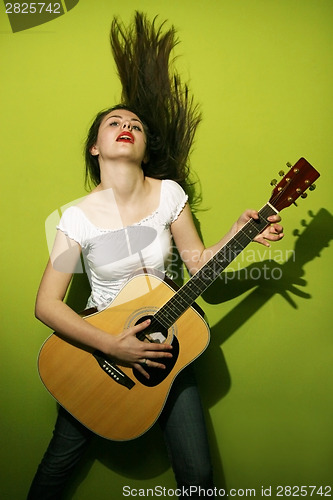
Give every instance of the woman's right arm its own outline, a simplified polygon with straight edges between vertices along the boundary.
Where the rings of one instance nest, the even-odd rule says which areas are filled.
[[[110,347],[112,350],[112,336],[109,340],[110,336],[82,319],[76,312],[63,302],[67,290],[73,274],[60,271],[54,268],[50,259],[42,278],[40,286],[37,295],[35,310],[35,314],[38,319],[58,333],[70,339],[100,350],[106,353],[110,354]]]
[[[139,341],[136,336],[137,333],[147,327],[149,323],[143,323],[113,335],[109,334],[87,322],[63,301],[72,278],[73,272],[81,251],[80,245],[66,236],[62,232],[58,231],[52,253],[42,278],[37,295],[35,310],[36,317],[46,325],[70,340],[76,341],[103,352],[123,364],[134,367],[142,373],[147,375],[141,364],[146,359],[151,360],[148,366],[161,368],[165,366],[154,359],[171,356],[169,351],[172,347],[165,344],[154,344]]]

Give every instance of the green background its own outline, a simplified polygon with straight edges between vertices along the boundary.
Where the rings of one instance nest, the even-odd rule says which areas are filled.
[[[1,498],[24,499],[33,474],[49,440],[57,407],[39,380],[36,365],[38,350],[50,331],[33,317],[35,295],[48,255],[44,224],[49,215],[69,202],[84,195],[82,147],[88,126],[95,113],[119,100],[119,87],[108,44],[109,25],[115,13],[128,23],[136,8],[174,23],[182,42],[177,48],[177,65],[202,107],[204,119],[198,132],[191,162],[201,181],[203,199],[198,217],[205,242],[212,245],[246,207],[260,208],[269,199],[270,181],[288,161],[294,163],[303,155],[321,172],[316,191],[284,212],[285,240],[268,250],[253,243],[233,265],[231,279],[225,284],[221,279],[201,302],[213,330],[210,349],[197,361],[197,372],[207,419],[218,488],[255,488],[259,497],[262,488],[272,486],[272,498],[277,485],[332,485],[333,447],[332,427],[333,407],[332,382],[332,261],[330,243],[332,236],[332,163],[333,103],[332,96],[333,2],[329,0],[182,0],[138,1],[81,0],[75,8],[51,22],[13,35],[2,3],[0,7],[1,81],[1,345]],[[158,427],[139,439],[128,443],[96,442],[73,482],[69,497],[80,500],[122,498],[122,488],[175,487]],[[269,275],[280,279],[264,279]]]

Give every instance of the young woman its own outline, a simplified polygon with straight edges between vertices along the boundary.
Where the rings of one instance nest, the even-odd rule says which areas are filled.
[[[123,103],[97,115],[90,129],[86,143],[87,178],[95,187],[86,198],[77,205],[66,210],[59,224],[53,252],[42,279],[36,300],[36,316],[51,328],[69,339],[94,348],[117,360],[118,364],[132,367],[148,378],[147,366],[163,370],[165,359],[172,357],[172,345],[141,342],[135,335],[148,326],[148,321],[111,335],[85,321],[65,303],[64,299],[78,259],[82,253],[91,283],[91,294],[87,305],[102,308],[112,301],[131,274],[138,268],[151,267],[166,271],[171,254],[173,241],[189,272],[193,274],[251,218],[258,218],[257,211],[246,210],[221,240],[212,247],[205,248],[196,231],[186,190],[189,184],[187,161],[196,128],[201,118],[179,79],[169,75],[169,55],[174,43],[174,29],[164,34],[137,12],[134,28],[125,31],[115,19],[112,26],[111,41],[114,55],[123,87]],[[201,404],[191,366],[178,375],[159,420],[165,439],[178,487],[198,486],[208,489],[213,487],[212,470]],[[72,471],[80,459],[92,434],[64,410],[60,409],[53,437],[36,474],[29,493],[28,499],[60,499]],[[283,238],[279,215],[270,218],[271,225],[255,240],[265,245]],[[136,227],[137,241],[129,241],[128,234],[131,227]]]

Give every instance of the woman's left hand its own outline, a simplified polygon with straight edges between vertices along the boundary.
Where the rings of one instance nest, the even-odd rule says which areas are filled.
[[[274,242],[282,239],[284,235],[283,232],[283,227],[278,223],[281,221],[281,217],[278,215],[274,215],[267,218],[267,220],[271,223],[265,230],[255,237],[253,241],[260,243],[267,247],[270,247],[270,241]],[[259,218],[258,212],[254,210],[246,210],[240,217],[236,223],[237,230],[241,229],[251,218],[255,219]]]

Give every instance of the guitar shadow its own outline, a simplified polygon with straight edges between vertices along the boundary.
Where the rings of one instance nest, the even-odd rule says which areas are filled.
[[[283,264],[268,260],[253,264],[237,273],[237,279],[226,277],[226,285],[222,284],[220,279],[216,280],[203,295],[203,299],[210,304],[219,304],[240,296],[252,290],[243,300],[211,328],[211,341],[209,347],[194,364],[200,376],[198,383],[202,398],[210,441],[216,479],[220,488],[225,487],[225,482],[222,459],[209,413],[209,409],[224,397],[231,389],[231,376],[220,346],[227,340],[276,294],[281,294],[292,308],[297,309],[297,299],[311,300],[311,295],[305,290],[308,285],[305,279],[305,265],[320,256],[320,252],[328,246],[333,237],[333,216],[325,209],[320,209],[316,215],[309,211],[310,223],[302,219],[301,224],[304,228],[302,234],[296,229],[293,234],[297,237],[294,248],[293,256]],[[133,441],[115,442],[96,437],[91,446],[70,490],[72,494],[88,473],[96,459],[108,468],[124,477],[143,480],[158,477],[171,467],[164,444],[162,433],[158,425],[154,425],[148,432]],[[67,303],[76,310],[83,310],[89,293],[89,283],[84,275],[76,275],[70,288]],[[279,279],[267,279],[267,276],[279,276]],[[220,382],[212,384],[211,380],[217,380]],[[260,279],[250,279],[254,275]]]
[[[210,286],[203,296],[204,300],[210,304],[220,304],[239,296],[253,289],[243,300],[211,328],[211,341],[209,347],[195,363],[198,371],[200,371],[199,387],[201,391],[204,407],[208,409],[224,398],[231,388],[231,377],[221,347],[224,343],[276,294],[280,294],[293,309],[298,309],[296,298],[308,300],[312,297],[305,289],[308,285],[305,279],[305,265],[320,256],[320,252],[328,246],[333,237],[333,216],[325,209],[320,209],[317,214],[308,213],[311,221],[302,220],[301,225],[305,228],[301,234],[297,229],[292,232],[297,237],[292,257],[281,265],[273,261],[267,260],[259,263],[255,263],[237,273],[237,279],[226,279],[227,285],[222,287],[219,279]],[[220,454],[211,422],[209,420],[209,430],[214,464],[222,465]],[[267,279],[267,276],[279,276],[279,279]],[[261,277],[255,280],[249,278],[249,276]],[[220,382],[212,384],[211,380],[217,380]]]
[[[297,229],[292,232],[297,238],[292,255],[284,264],[280,264],[273,260],[268,260],[255,263],[237,272],[237,279],[234,279],[235,273],[225,279],[227,286],[222,286],[219,279],[212,284],[202,297],[208,304],[220,304],[242,295],[253,288],[252,293],[248,294],[243,300],[211,328],[211,339],[210,346],[198,360],[197,364],[204,365],[210,369],[200,370],[200,378],[205,386],[212,376],[213,372],[216,379],[221,380],[223,384],[210,384],[211,390],[206,392],[205,401],[209,407],[213,405],[228,393],[231,385],[230,378],[220,346],[228,339],[276,294],[280,294],[292,308],[297,309],[296,297],[307,300],[311,299],[311,295],[304,290],[307,285],[304,268],[307,263],[320,256],[320,252],[328,246],[333,237],[333,216],[325,209],[320,209],[316,216],[311,212],[307,213],[312,220],[308,223],[303,219],[300,224],[305,228],[301,234]]]

